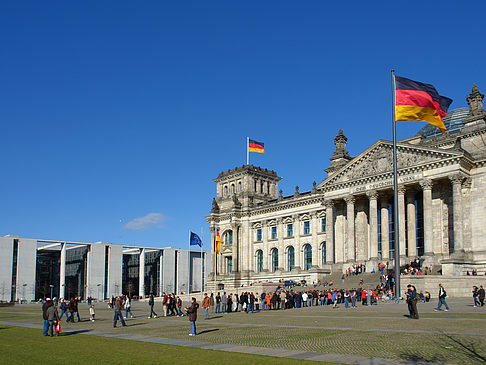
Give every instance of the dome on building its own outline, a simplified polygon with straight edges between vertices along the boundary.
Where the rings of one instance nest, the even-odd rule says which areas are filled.
[[[460,108],[449,111],[449,112],[443,119],[445,126],[447,129],[445,134],[450,134],[455,132],[459,130],[463,127],[463,123],[468,114],[469,108],[465,106],[464,108]],[[422,136],[426,138],[432,138],[436,137],[441,136],[440,130],[436,127],[432,125],[427,123],[423,128],[421,128],[417,134]]]

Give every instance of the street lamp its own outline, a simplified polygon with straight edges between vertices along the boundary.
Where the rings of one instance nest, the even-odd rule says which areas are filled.
[[[49,285],[50,289],[50,297],[52,300],[53,295],[53,291],[54,285],[52,284]]]

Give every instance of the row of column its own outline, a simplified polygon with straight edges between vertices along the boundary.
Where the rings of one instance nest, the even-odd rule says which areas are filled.
[[[328,263],[340,262],[339,258],[343,257],[342,262],[352,262],[378,259],[378,199],[380,199],[381,235],[382,260],[394,259],[390,257],[389,246],[389,213],[388,209],[389,193],[380,193],[374,190],[366,192],[369,203],[369,227],[370,251],[367,257],[359,257],[356,240],[362,237],[356,234],[356,222],[355,207],[356,197],[351,195],[344,198],[346,205],[346,217],[353,217],[346,220],[344,247],[336,247],[336,239],[334,209],[335,201],[331,200],[325,201],[326,211],[326,229],[327,255]],[[417,257],[415,191],[407,191],[406,186],[398,186],[398,218],[399,226],[394,229],[399,229],[399,244],[400,256],[406,256],[406,246],[408,241],[408,257]],[[452,185],[453,209],[454,252],[459,254],[464,251],[463,240],[462,185],[464,177],[461,173],[449,176]],[[432,180],[426,179],[419,182],[423,192],[424,242],[424,255],[433,255],[433,249],[432,245],[433,237],[432,188],[433,184]],[[343,255],[336,255],[336,250],[343,249]]]

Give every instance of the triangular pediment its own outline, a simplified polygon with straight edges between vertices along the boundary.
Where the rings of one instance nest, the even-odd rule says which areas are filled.
[[[379,175],[393,172],[393,142],[380,140],[342,167],[319,184],[318,188],[361,179],[366,177]],[[418,146],[405,143],[397,143],[397,160],[398,170],[423,166],[443,160],[463,156],[463,152]]]

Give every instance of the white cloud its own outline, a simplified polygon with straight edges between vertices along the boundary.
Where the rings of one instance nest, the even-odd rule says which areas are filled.
[[[136,218],[126,223],[123,227],[124,229],[133,230],[145,230],[154,227],[162,227],[163,221],[164,223],[165,217],[160,213],[150,213],[144,216]]]

